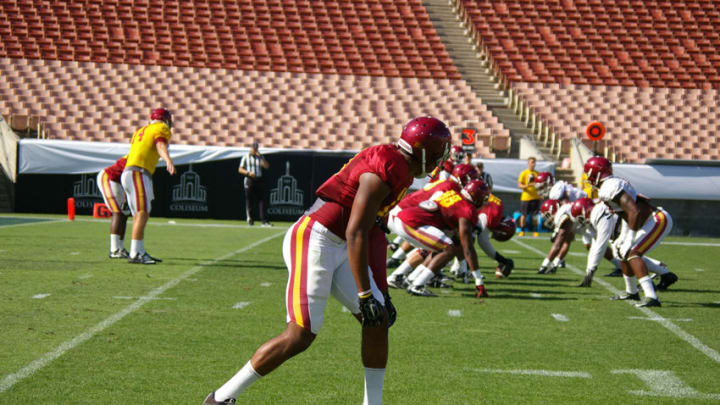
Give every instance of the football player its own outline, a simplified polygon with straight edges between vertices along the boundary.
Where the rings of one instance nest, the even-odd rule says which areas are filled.
[[[581,198],[572,203],[571,210],[571,216],[578,223],[585,226],[588,231],[588,240],[583,239],[589,251],[585,277],[579,287],[590,287],[595,272],[602,257],[608,258],[613,256],[609,247],[617,228],[619,224],[618,217],[604,202],[595,203],[591,198]],[[656,289],[665,290],[677,281],[678,277],[673,273],[668,271],[667,267],[661,262],[646,256],[641,257],[650,271],[660,276],[661,280]]]
[[[490,241],[490,232],[494,239],[501,241],[509,240],[514,235],[515,229],[514,221],[508,217],[503,217],[504,206],[501,199],[491,193],[487,203],[480,210],[478,216],[478,223],[475,230],[479,246],[487,256],[497,262],[496,272],[495,274],[497,278],[505,278],[509,276],[514,267],[514,260],[506,258],[497,252]]]
[[[547,226],[553,226],[553,232],[551,238],[552,245],[546,257],[543,261],[536,274],[548,274],[555,273],[558,267],[561,267],[564,259],[568,252],[576,233],[584,230],[573,221],[570,215],[571,205],[566,200],[564,204],[557,200],[549,199],[542,203],[540,210]]]
[[[437,191],[430,198],[412,206],[402,209],[394,215],[390,216],[388,225],[396,234],[400,235],[415,246],[432,252],[416,270],[418,275],[407,289],[410,294],[422,296],[435,296],[435,294],[425,288],[426,284],[461,250],[474,274],[479,297],[487,296],[484,285],[484,280],[478,266],[477,255],[473,246],[473,230],[477,221],[477,209],[484,204],[489,196],[487,186],[480,180],[472,180],[458,191],[459,184],[445,191]]]
[[[153,257],[146,252],[144,244],[144,231],[151,209],[151,202],[154,198],[152,177],[160,156],[166,163],[166,169],[170,175],[175,175],[175,168],[168,152],[168,146],[171,136],[172,122],[172,114],[168,109],[160,108],[152,111],[149,124],[138,129],[132,137],[130,150],[124,170],[121,176],[121,182],[133,215],[132,239],[128,262],[140,264],[154,264],[162,261]]]
[[[605,157],[596,156],[589,159],[584,166],[584,171],[592,185],[599,188],[598,195],[600,200],[608,204],[622,219],[622,233],[612,245],[621,261],[621,267],[626,285],[626,292],[612,298],[618,300],[640,300],[636,285],[639,282],[645,294],[644,299],[635,306],[642,307],[650,307],[661,306],[647,268],[642,256],[656,248],[672,228],[672,217],[662,208],[653,206],[648,198],[638,193],[630,183],[623,179],[613,176],[612,165]]]
[[[559,180],[552,185],[548,193],[548,198],[551,199],[560,201],[562,203],[571,203],[580,198],[584,198],[588,196],[586,192],[562,180]]]
[[[421,189],[409,195],[400,202],[391,212],[391,216],[396,215],[400,210],[418,205],[422,202],[431,198],[436,193],[454,190],[459,194],[462,187],[470,181],[477,178],[477,173],[473,165],[466,164],[459,164],[454,167],[449,179],[445,180],[438,180],[428,183]],[[388,278],[388,284],[393,287],[397,288],[401,288],[407,274],[418,266],[427,255],[427,251],[422,251],[423,249],[414,247],[410,242],[404,241],[401,246],[400,250],[395,252],[392,257],[388,260],[388,268],[392,264],[391,261],[396,260],[402,262],[396,266],[397,268]],[[411,255],[405,261],[405,255],[410,253],[414,248],[418,251]]]
[[[126,199],[125,193],[121,184],[121,176],[126,164],[127,156],[123,156],[117,160],[114,164],[106,168],[99,173],[97,177],[97,184],[106,205],[112,213],[110,231],[110,247],[109,258],[121,258],[128,259],[129,253],[124,246],[124,240],[127,220],[130,212]]]
[[[381,404],[384,377],[388,353],[388,297],[374,281],[380,278],[370,273],[384,271],[387,243],[383,229],[389,211],[399,202],[415,178],[423,177],[445,159],[449,152],[450,133],[444,122],[432,117],[419,117],[412,120],[405,126],[397,143],[373,146],[365,149],[355,156],[339,171],[318,188],[316,203],[287,231],[283,244],[283,255],[289,274],[286,295],[287,322],[285,331],[261,345],[240,371],[220,388],[206,397],[204,405],[234,403],[236,397],[255,381],[271,372],[286,361],[309,347],[322,327],[327,300],[331,294],[355,315],[362,325],[361,354],[365,377],[365,404],[374,405]],[[386,274],[379,274],[384,282]]]

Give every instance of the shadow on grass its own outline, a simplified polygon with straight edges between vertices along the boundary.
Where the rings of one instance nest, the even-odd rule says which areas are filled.
[[[720,309],[720,303],[716,302],[710,303],[712,302],[702,303],[692,303],[682,302],[668,301],[661,298],[663,307],[682,308],[707,308]]]
[[[577,300],[577,298],[562,297],[544,296],[536,298],[528,295],[502,294],[494,293],[492,290],[488,292],[489,296],[488,299],[507,299],[543,301],[562,301]],[[462,293],[461,296],[466,297],[475,297],[475,294],[466,293]]]

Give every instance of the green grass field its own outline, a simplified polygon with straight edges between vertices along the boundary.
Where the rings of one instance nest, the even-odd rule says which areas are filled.
[[[281,242],[288,223],[271,228],[249,227],[240,222],[191,220],[152,218],[146,231],[146,248],[165,262],[150,267],[107,258],[109,222],[82,217],[71,223],[59,216],[0,216],[0,404],[200,404],[205,396],[232,376],[262,343],[285,328],[284,296],[287,273],[282,260]],[[623,287],[623,279],[601,277],[612,269],[604,262],[591,289],[577,289],[585,266],[584,247],[577,241],[567,258],[568,267],[551,276],[534,274],[550,244],[546,238],[522,238],[495,245],[518,266],[509,279],[495,280],[490,260],[482,260],[490,298],[481,301],[473,297],[473,285],[457,285],[451,290],[437,290],[439,298],[412,297],[403,291],[392,290],[399,317],[390,331],[391,348],[384,393],[385,404],[697,404],[720,402],[720,239],[672,238],[650,255],[666,262],[681,280],[660,296],[664,307],[642,311],[623,302],[611,302],[608,298]],[[359,357],[360,325],[331,298],[327,308],[324,327],[312,347],[248,389],[237,403],[270,404],[361,404],[364,378]]]

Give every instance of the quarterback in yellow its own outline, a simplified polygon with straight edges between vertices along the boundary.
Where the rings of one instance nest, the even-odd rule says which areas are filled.
[[[520,229],[519,236],[524,236],[526,225],[526,217],[530,215],[530,221],[538,213],[540,206],[540,197],[535,184],[538,173],[535,169],[536,158],[532,157],[529,157],[527,162],[528,168],[520,173],[517,184],[518,188],[522,190],[521,197],[521,203],[520,210],[522,215],[519,218],[519,227]],[[538,236],[538,232],[533,232],[533,236]]]
[[[166,161],[168,174],[175,175],[175,168],[173,162],[168,153],[168,144],[171,136],[172,120],[172,115],[166,108],[153,110],[150,123],[136,131],[132,138],[130,151],[127,158],[127,162],[121,177],[121,182],[127,196],[127,200],[133,215],[132,241],[128,261],[132,263],[147,264],[154,264],[162,260],[154,258],[145,251],[144,242],[144,229],[149,217],[151,202],[154,199],[152,177],[160,156]]]

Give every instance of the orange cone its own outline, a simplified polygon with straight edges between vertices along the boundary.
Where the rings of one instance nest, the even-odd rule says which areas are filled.
[[[70,221],[74,221],[75,217],[75,201],[73,197],[67,199],[67,208],[68,218]]]

